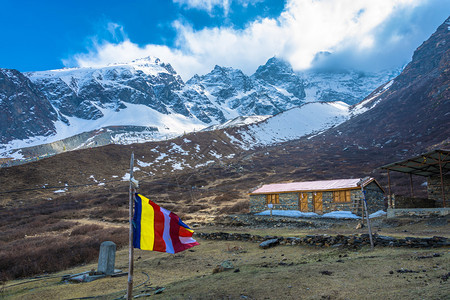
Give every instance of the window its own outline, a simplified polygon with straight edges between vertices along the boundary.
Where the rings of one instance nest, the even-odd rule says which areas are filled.
[[[277,194],[268,194],[266,198],[266,201],[268,205],[270,203],[275,204],[279,204],[279,195]]]
[[[351,202],[350,190],[346,190],[342,191],[337,191],[333,192],[333,198],[334,202],[340,202],[342,203],[347,202]]]

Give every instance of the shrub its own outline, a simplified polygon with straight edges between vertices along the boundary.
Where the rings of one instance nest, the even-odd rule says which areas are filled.
[[[112,228],[104,229],[100,226],[94,225],[85,225],[73,230],[79,234],[70,237],[58,236],[35,237],[17,240],[7,244],[3,245],[0,251],[0,281],[4,281],[24,277],[28,277],[32,275],[58,271],[92,261],[97,259],[99,251],[100,245],[103,241],[113,241],[118,247],[122,247],[128,243],[128,230],[123,228]],[[83,237],[82,232],[88,233]]]
[[[244,213],[248,212],[249,208],[249,204],[248,201],[243,200],[241,201],[240,201],[231,206],[227,206],[220,209],[220,213],[226,214],[239,213]]]
[[[72,236],[77,235],[83,235],[90,234],[95,231],[102,229],[103,229],[103,227],[98,225],[93,224],[91,225],[83,225],[72,230],[71,234]]]
[[[240,196],[239,193],[231,191],[231,192],[224,193],[221,195],[215,197],[212,201],[217,204],[228,202],[232,202],[234,201]]]

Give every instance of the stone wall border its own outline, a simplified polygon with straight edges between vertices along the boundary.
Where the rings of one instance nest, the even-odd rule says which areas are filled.
[[[412,208],[398,209],[394,209],[388,208],[387,211],[387,218],[392,218],[406,216],[408,217],[413,216],[429,216],[434,215],[441,216],[445,216],[450,214],[450,208]]]
[[[289,237],[267,236],[262,236],[249,234],[233,233],[220,232],[204,233],[197,233],[193,234],[197,237],[208,240],[236,241],[263,242],[269,240],[277,239],[279,245],[293,246],[298,245],[322,247],[339,247],[353,249],[358,249],[364,246],[370,246],[369,234],[349,235],[337,235],[333,236],[323,235],[308,235],[304,237]],[[396,238],[374,234],[373,237],[375,247],[397,247],[420,248],[431,248],[446,247],[450,246],[450,241],[445,237],[436,236],[429,238],[418,238],[414,237]]]

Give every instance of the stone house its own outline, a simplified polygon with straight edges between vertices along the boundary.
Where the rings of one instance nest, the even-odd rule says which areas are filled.
[[[255,189],[249,193],[250,197],[250,213],[260,212],[268,209],[268,204],[273,204],[273,209],[288,210],[299,210],[302,212],[313,212],[321,214],[333,211],[348,211],[361,216],[363,209],[363,198],[359,179],[341,179],[337,180],[331,180],[269,184],[264,185]],[[384,195],[384,191],[374,178],[366,178],[363,183],[369,214],[385,208]]]

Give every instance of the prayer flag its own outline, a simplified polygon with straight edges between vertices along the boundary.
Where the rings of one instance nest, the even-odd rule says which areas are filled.
[[[183,251],[199,244],[192,237],[194,231],[190,229],[187,225],[183,223],[177,215],[159,206],[147,198],[137,193],[135,195],[135,208],[133,220],[133,246],[138,249],[154,251],[165,252],[174,254]]]

